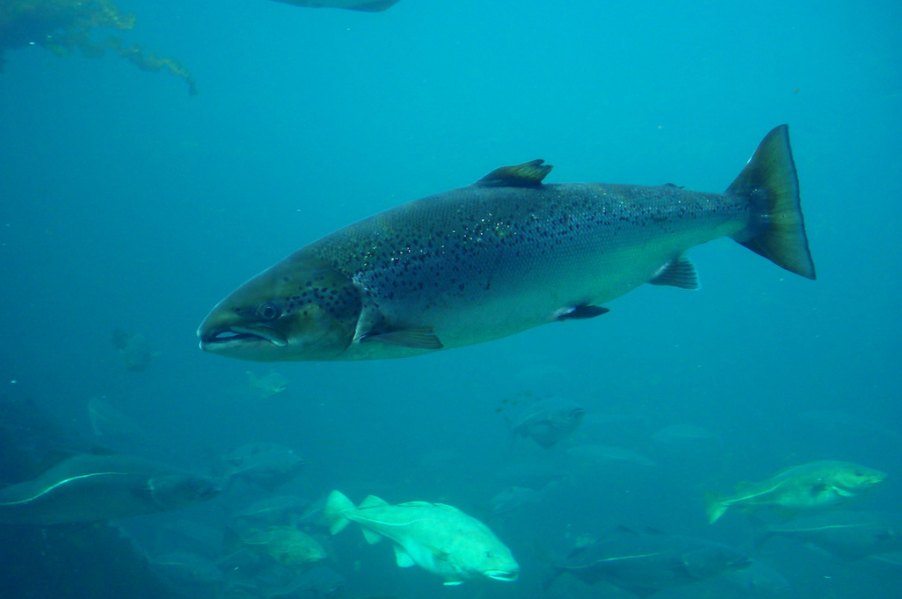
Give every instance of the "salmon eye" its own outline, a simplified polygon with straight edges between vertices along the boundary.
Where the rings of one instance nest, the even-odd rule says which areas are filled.
[[[260,305],[257,310],[258,315],[262,320],[269,321],[277,319],[281,314],[281,310],[273,302],[267,302]]]

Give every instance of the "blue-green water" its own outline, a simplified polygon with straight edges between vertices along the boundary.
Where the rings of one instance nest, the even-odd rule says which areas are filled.
[[[565,576],[542,591],[552,556],[581,535],[597,536],[620,524],[719,541],[744,549],[781,574],[792,591],[751,589],[721,581],[666,591],[661,596],[895,597],[902,584],[900,561],[845,561],[791,542],[753,546],[754,526],[738,512],[710,527],[703,512],[705,491],[729,491],[737,481],[764,479],[783,468],[816,459],[846,459],[884,470],[890,477],[854,505],[859,509],[898,510],[902,493],[897,244],[902,152],[902,11],[897,2],[694,3],[572,1],[564,3],[403,0],[383,14],[299,8],[265,0],[185,3],[136,0],[118,4],[137,16],[137,27],[121,36],[186,64],[198,84],[195,98],[176,77],[142,71],[116,57],[58,57],[38,46],[7,51],[0,81],[0,331],[0,395],[13,402],[30,398],[90,444],[108,445],[199,471],[211,471],[225,452],[252,441],[290,446],[306,463],[303,473],[278,490],[313,502],[336,487],[358,501],[371,492],[390,501],[444,501],[485,520],[517,557],[523,573],[516,583],[478,582],[451,589],[420,569],[398,569],[386,544],[367,546],[355,529],[328,540],[326,566],[344,581],[340,597],[629,597],[604,584],[591,588]],[[788,122],[818,282],[790,275],[726,239],[691,251],[704,287],[696,292],[647,286],[611,303],[604,318],[548,326],[495,342],[408,360],[360,363],[284,363],[271,368],[288,379],[285,391],[264,399],[249,389],[247,370],[263,377],[270,366],[223,359],[197,350],[195,328],[211,306],[244,280],[308,242],[358,218],[428,194],[468,184],[498,166],[542,157],[556,166],[548,181],[606,181],[721,191],[731,182],[766,131]],[[44,534],[62,545],[78,538],[81,566],[24,554],[16,573],[0,571],[11,597],[100,596],[79,586],[99,568],[111,587],[129,583],[99,536],[92,545],[79,527]],[[573,436],[548,451],[510,437],[498,403],[524,392],[557,393],[586,407],[585,423]],[[242,486],[196,508],[124,523],[144,544],[136,554],[182,547],[162,533],[168,524],[197,521],[220,531],[233,512],[268,493]],[[487,507],[494,494],[524,481],[510,473],[515,468],[551,469],[566,477],[538,502],[495,516]],[[137,431],[108,442],[92,432],[86,406],[99,395],[131,421]],[[154,356],[145,371],[127,371],[110,338],[116,328],[144,335]],[[654,462],[577,463],[569,449],[586,443],[626,448]],[[701,426],[711,437],[667,443],[654,435],[671,424]],[[12,549],[15,536],[0,528],[1,543]]]

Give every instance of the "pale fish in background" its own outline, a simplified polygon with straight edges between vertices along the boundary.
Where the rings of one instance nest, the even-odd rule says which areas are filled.
[[[304,463],[302,459],[293,449],[279,444],[263,442],[245,444],[223,455],[221,462],[220,475],[230,481],[239,480],[259,486],[267,490],[271,491],[295,478],[303,468]]]
[[[368,496],[357,508],[344,494],[334,490],[327,499],[324,514],[333,534],[337,534],[353,521],[360,525],[367,543],[376,543],[384,537],[393,541],[397,566],[404,568],[416,565],[443,578],[446,586],[458,585],[471,578],[482,577],[503,581],[513,581],[518,577],[519,567],[508,548],[481,522],[450,505],[417,501],[391,505],[376,496]]]
[[[803,511],[839,505],[856,497],[866,490],[883,481],[887,477],[885,472],[850,462],[830,460],[824,460],[804,464],[789,468],[765,481],[739,484],[734,495],[723,497],[709,495],[707,513],[709,522],[714,523],[731,507],[737,506],[744,509],[777,508],[787,511]]]
[[[288,387],[288,379],[280,373],[273,370],[261,376],[257,376],[253,371],[246,371],[248,389],[251,395],[258,399],[265,400],[282,393],[286,391]]]
[[[501,515],[516,511],[528,506],[541,503],[552,489],[559,484],[555,482],[551,482],[539,489],[534,489],[529,487],[515,486],[511,486],[504,489],[492,497],[489,503],[489,508],[494,515]]]
[[[513,398],[504,400],[496,410],[505,417],[512,433],[517,436],[531,439],[543,448],[551,447],[572,434],[580,425],[586,412],[582,406],[571,400],[558,396],[535,397],[528,394],[522,394]]]
[[[296,524],[311,506],[310,502],[294,495],[270,495],[230,514],[230,527],[238,530],[254,526],[263,527],[268,525],[291,524]]]
[[[146,370],[153,360],[160,354],[152,350],[148,341],[142,334],[129,332],[119,329],[115,329],[112,334],[112,339],[113,345],[119,354],[124,366],[128,371],[137,372]]]
[[[94,396],[89,399],[87,405],[88,417],[92,432],[99,442],[105,447],[125,451],[134,451],[139,447],[147,447],[149,441],[144,429],[140,428],[136,421],[125,413],[106,396]]]

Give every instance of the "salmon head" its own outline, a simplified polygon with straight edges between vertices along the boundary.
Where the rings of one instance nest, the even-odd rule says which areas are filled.
[[[326,359],[335,358],[347,349],[354,337],[361,310],[360,292],[351,279],[330,266],[308,256],[296,254],[251,279],[217,304],[202,322],[197,332],[201,350],[245,360],[268,361]]]

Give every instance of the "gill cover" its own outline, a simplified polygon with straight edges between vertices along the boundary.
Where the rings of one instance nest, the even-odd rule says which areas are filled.
[[[352,341],[361,309],[360,292],[349,277],[327,264],[299,252],[250,280],[217,305],[200,326],[198,333],[202,349],[227,356],[259,361],[325,358],[340,355]]]

